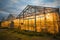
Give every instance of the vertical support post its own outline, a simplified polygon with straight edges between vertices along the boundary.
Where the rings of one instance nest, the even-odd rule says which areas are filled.
[[[53,20],[54,30],[54,35],[56,30],[55,29],[55,22],[54,18],[55,14],[53,16]]]
[[[44,15],[45,19],[44,17],[45,23],[44,27],[45,26],[44,32],[47,32],[46,20],[46,15],[45,11],[46,11],[44,6]]]
[[[35,33],[37,31],[36,26],[36,6],[35,9]]]
[[[24,26],[24,11],[23,13],[23,24]],[[23,25],[24,28],[25,31],[25,28]]]
[[[41,18],[39,16],[40,20],[40,30],[42,31],[41,20]]]
[[[28,32],[29,30],[29,18],[28,20]]]
[[[19,18],[19,23],[18,32],[22,31],[21,30],[20,21],[20,15]]]

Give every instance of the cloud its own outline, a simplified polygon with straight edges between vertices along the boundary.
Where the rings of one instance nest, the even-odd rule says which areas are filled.
[[[18,0],[9,0],[13,3],[18,3],[20,1]]]
[[[54,7],[58,6],[57,0],[34,0],[36,1],[33,0],[32,3],[34,5],[43,6],[50,7]],[[59,0],[59,2],[60,2],[60,1]]]
[[[0,13],[2,13],[9,14],[9,13],[4,11],[0,11]]]
[[[50,7],[57,7],[58,6],[56,1],[55,1],[51,3],[43,3],[43,6]]]
[[[60,0],[57,1],[58,0],[56,0],[57,2],[58,4],[56,5],[60,6]]]
[[[42,6],[51,7],[55,7],[60,6],[60,0],[3,0],[5,1],[1,1],[0,5],[1,3],[0,7],[1,6],[0,10],[4,11],[5,9],[5,11],[13,14],[17,14],[18,12],[18,14],[28,5],[35,5]]]
[[[9,14],[9,13],[4,11],[0,11],[0,21],[3,17],[6,18],[7,18]]]
[[[33,0],[32,3],[32,4],[36,4],[34,5],[39,4],[39,0],[34,0],[36,1]]]

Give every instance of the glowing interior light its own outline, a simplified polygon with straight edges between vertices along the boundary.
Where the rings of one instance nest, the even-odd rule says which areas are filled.
[[[41,31],[41,27],[43,29],[47,28],[45,27],[45,21],[48,22],[46,23],[46,26],[50,27],[50,28],[48,28],[49,30],[48,31],[52,31],[54,29],[53,27],[56,26],[57,29],[56,30],[58,31],[58,25],[57,22],[55,22],[55,25],[53,24],[53,21],[58,20],[56,19],[57,17],[55,13],[46,13],[46,14],[36,15],[36,26],[38,31]],[[26,17],[24,20],[23,19],[15,19],[15,20],[13,20],[14,21],[14,27],[18,27],[20,25],[21,29],[24,29],[24,30],[31,30],[34,31],[34,27],[35,27],[35,16]],[[3,25],[1,25],[6,27],[7,26],[8,27],[10,23],[10,21],[6,21],[2,23]],[[54,17],[54,20],[53,20],[53,17]],[[23,25],[20,24],[22,23]],[[45,20],[46,17],[46,20]],[[29,26],[29,29],[28,29]],[[28,21],[30,21],[28,22]],[[33,28],[31,29],[31,28]],[[28,19],[29,19],[29,20]]]

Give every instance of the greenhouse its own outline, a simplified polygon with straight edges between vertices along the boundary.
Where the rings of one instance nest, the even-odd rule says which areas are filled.
[[[36,6],[29,5],[26,7],[25,8],[17,17],[16,19],[15,17],[11,15],[6,18],[9,20],[3,21],[1,26],[4,27],[12,28],[17,28],[22,31],[23,30],[25,30],[33,32],[45,32],[52,33],[56,33],[60,32],[60,24],[59,26],[60,22],[60,17],[59,8],[50,7]],[[13,26],[14,26],[15,27],[13,27]]]
[[[59,16],[60,16],[59,12],[59,8],[47,7],[40,6],[36,6],[28,5],[18,16],[17,18],[19,18],[19,28],[20,26],[21,30],[25,30],[39,32],[45,32],[54,33],[58,33],[60,30],[59,31],[60,27],[59,23],[60,19]]]

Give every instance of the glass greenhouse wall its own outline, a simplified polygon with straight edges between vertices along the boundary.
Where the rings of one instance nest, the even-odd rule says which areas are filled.
[[[45,32],[54,33],[58,33],[59,31],[59,26],[60,28],[59,23],[59,14],[60,16],[59,12],[59,8],[46,7],[36,6],[32,6],[28,5],[19,15],[19,25],[21,29],[22,30],[26,30],[40,32]]]
[[[6,27],[10,28],[11,21],[15,22],[14,23],[14,28],[19,28],[21,30],[25,30],[37,32],[43,32],[56,33],[60,32],[60,24],[59,26],[60,22],[60,17],[59,8],[46,7],[38,6],[34,6],[28,5],[18,16],[17,18],[19,19],[15,19],[10,21],[6,21],[2,22],[2,27]]]

